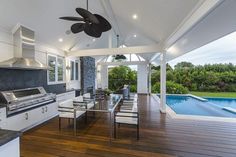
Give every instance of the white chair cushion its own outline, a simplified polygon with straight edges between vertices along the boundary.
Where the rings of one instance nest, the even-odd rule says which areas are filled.
[[[59,107],[68,107],[73,108],[74,107],[73,104],[73,100],[72,99],[68,99],[68,100],[60,102],[59,105]]]
[[[59,117],[64,118],[74,118],[74,113],[70,112],[60,112],[59,115]],[[76,118],[77,118],[84,114],[86,112],[84,111],[76,111]]]
[[[137,125],[138,123],[138,119],[137,118],[127,117],[116,117],[115,120],[116,118],[116,123],[120,123],[129,124]]]
[[[127,113],[123,112],[119,112],[115,115],[122,116],[137,116],[137,113]]]
[[[76,97],[73,99],[74,101],[83,102],[83,96],[80,96]]]
[[[84,99],[85,98],[89,98],[90,100],[91,96],[90,93],[87,93],[83,94]]]
[[[94,102],[89,102],[91,103],[87,104],[87,109],[90,109],[94,107]]]

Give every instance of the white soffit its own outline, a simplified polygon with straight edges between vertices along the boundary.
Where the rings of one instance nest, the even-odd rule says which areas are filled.
[[[175,58],[191,51],[205,45],[226,35],[235,31],[236,31],[236,22],[235,18],[236,12],[236,1],[234,0],[226,0],[221,3],[213,10],[199,22],[179,40],[167,50],[167,60],[169,61]]]

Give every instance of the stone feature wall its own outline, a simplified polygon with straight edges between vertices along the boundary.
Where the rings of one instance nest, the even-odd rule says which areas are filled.
[[[87,88],[89,87],[93,87],[94,92],[95,90],[95,80],[96,75],[95,71],[96,73],[95,63],[95,59],[91,57],[80,57],[81,69],[81,89],[83,93],[86,93],[87,92]]]
[[[47,71],[45,70],[33,70],[13,69],[8,69],[0,68],[0,91],[10,90],[17,89],[21,89],[28,88],[37,87],[41,86],[44,87],[46,91],[50,93],[54,93],[58,94],[62,93],[66,91],[66,85],[65,83],[52,85],[47,85]]]

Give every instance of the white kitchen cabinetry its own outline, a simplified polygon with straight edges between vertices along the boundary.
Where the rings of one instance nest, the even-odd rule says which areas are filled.
[[[23,131],[31,128],[43,122],[52,118],[57,115],[58,115],[58,104],[59,103],[55,102],[47,105],[36,108],[10,117],[3,117],[3,123],[0,123],[0,127],[3,129],[14,130],[19,131]],[[2,116],[1,114],[0,118]],[[6,114],[6,111],[5,112]]]
[[[2,128],[2,126],[6,125],[6,108],[4,107],[2,108],[0,108],[0,128]]]
[[[20,141],[18,136],[17,138],[1,146],[0,147],[0,157],[20,157]]]

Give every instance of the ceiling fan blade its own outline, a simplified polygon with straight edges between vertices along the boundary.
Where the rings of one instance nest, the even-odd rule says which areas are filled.
[[[71,28],[72,33],[75,33],[73,34],[78,33],[84,31],[85,25],[84,23],[76,23],[72,25]]]
[[[105,32],[111,29],[112,27],[110,23],[103,17],[101,15],[95,14],[94,14],[99,21],[98,27],[99,25],[101,31],[102,30],[104,32]]]
[[[84,18],[86,22],[87,21],[93,23],[99,24],[97,23],[99,23],[99,19],[98,21],[97,17],[87,10],[82,8],[76,8],[76,12]]]
[[[102,31],[96,29],[96,27],[93,27],[92,24],[86,24],[84,31],[87,35],[97,38],[101,37]]]
[[[58,18],[61,19],[71,21],[84,21],[84,19],[80,17],[66,16],[67,17],[62,17]]]

